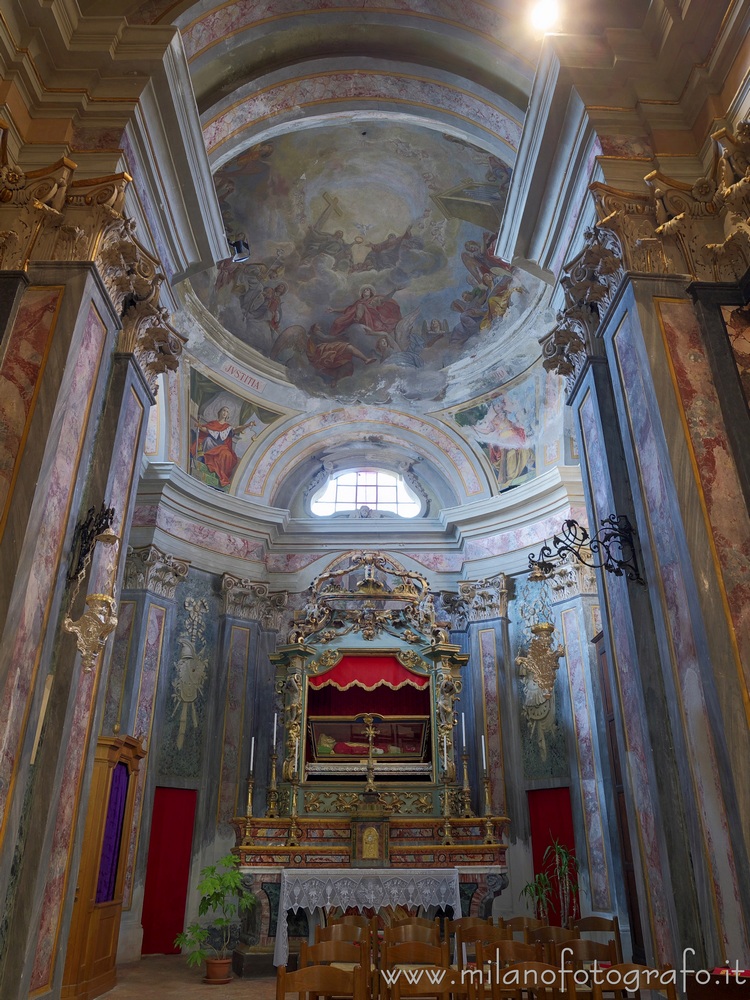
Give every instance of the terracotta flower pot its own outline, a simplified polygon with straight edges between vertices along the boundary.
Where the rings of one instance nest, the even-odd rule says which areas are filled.
[[[226,958],[214,958],[205,960],[206,970],[206,974],[204,978],[204,982],[215,985],[228,983],[232,980],[231,971],[232,959],[231,956]]]

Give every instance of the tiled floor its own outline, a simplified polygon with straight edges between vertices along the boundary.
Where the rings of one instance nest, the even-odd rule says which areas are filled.
[[[202,980],[203,970],[189,968],[183,956],[161,956],[147,956],[137,962],[117,967],[117,984],[114,989],[103,995],[109,1000],[169,1000],[176,997],[188,1000],[226,1000],[275,1000],[275,978],[235,978],[227,985],[207,985]]]

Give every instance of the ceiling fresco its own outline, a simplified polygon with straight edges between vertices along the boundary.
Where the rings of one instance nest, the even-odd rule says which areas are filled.
[[[417,126],[370,121],[347,122],[288,133],[248,149],[216,172],[215,183],[228,234],[250,243],[250,260],[243,263],[224,262],[191,280],[200,301],[233,336],[277,364],[290,382],[314,396],[345,402],[438,404],[447,399],[454,375],[459,371],[465,398],[486,391],[523,371],[540,353],[535,336],[518,337],[518,325],[537,295],[536,281],[495,257],[492,252],[508,189],[510,168],[491,154],[445,134]],[[476,385],[467,393],[467,369],[473,366]]]

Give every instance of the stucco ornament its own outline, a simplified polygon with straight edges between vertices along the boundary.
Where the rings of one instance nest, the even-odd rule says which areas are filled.
[[[183,634],[178,640],[180,655],[177,661],[174,678],[172,684],[173,716],[179,713],[179,724],[176,742],[178,750],[182,750],[185,740],[189,717],[194,730],[198,729],[199,723],[196,705],[202,693],[208,670],[208,661],[203,643],[205,628],[204,618],[208,611],[208,606],[205,601],[189,599],[184,602],[189,616],[187,625]]]

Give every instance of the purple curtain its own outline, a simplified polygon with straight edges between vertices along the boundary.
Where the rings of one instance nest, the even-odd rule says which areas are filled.
[[[116,765],[113,773],[105,827],[95,903],[111,901],[114,897],[115,888],[129,775],[127,765],[121,762]]]

